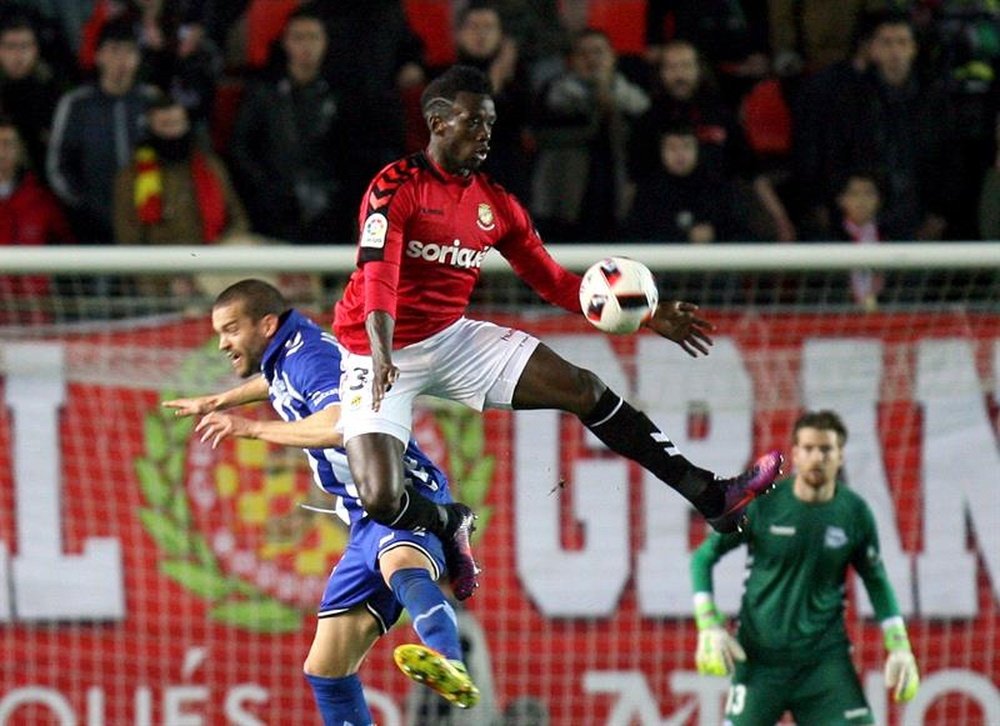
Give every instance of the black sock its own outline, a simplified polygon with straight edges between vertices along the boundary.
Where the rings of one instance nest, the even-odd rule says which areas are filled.
[[[434,502],[418,493],[412,485],[407,485],[398,511],[391,520],[378,522],[393,529],[408,530],[423,528],[439,537],[447,536],[454,529],[453,520],[459,516],[453,513],[447,508]]]
[[[674,489],[689,501],[706,517],[717,516],[722,510],[724,503],[722,488],[713,485],[716,477],[710,472],[696,466],[679,453],[666,435],[643,413],[638,411],[611,390],[607,388],[591,412],[581,420],[602,442],[615,452],[635,461]]]

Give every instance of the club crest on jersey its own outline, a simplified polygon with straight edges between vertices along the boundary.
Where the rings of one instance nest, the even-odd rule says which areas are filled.
[[[477,224],[483,231],[492,231],[496,226],[492,209],[489,204],[485,203],[478,204],[477,214],[478,214]]]
[[[366,220],[363,227],[360,240],[360,246],[369,248],[380,249],[384,247],[385,242],[388,229],[388,221],[386,216],[381,213],[372,213]]]
[[[846,532],[842,528],[834,526],[828,526],[825,532],[824,543],[825,547],[829,549],[837,549],[844,546],[848,540]]]

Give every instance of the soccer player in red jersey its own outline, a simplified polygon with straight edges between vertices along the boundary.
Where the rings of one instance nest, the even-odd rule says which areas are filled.
[[[402,454],[410,435],[413,398],[422,393],[458,401],[474,408],[555,409],[572,413],[612,450],[637,462],[687,498],[720,532],[738,529],[750,500],[771,487],[780,470],[781,454],[769,452],[741,475],[725,480],[689,462],[647,416],[631,406],[592,372],[568,363],[531,334],[464,317],[484,256],[495,248],[522,278],[547,301],[579,315],[579,276],[561,267],[548,254],[525,208],[478,169],[487,157],[496,114],[488,78],[475,68],[455,66],[427,86],[420,103],[432,137],[425,151],[388,165],[371,182],[360,207],[358,265],[335,309],[334,331],[346,352],[342,384],[342,418],[350,468],[367,511],[374,520],[397,529],[425,528],[452,544],[449,569],[457,598],[471,596],[478,572],[467,545],[472,513],[463,504],[440,505],[410,492],[403,477]],[[697,306],[684,301],[660,304],[646,325],[693,356],[708,354],[712,324],[697,315]]]

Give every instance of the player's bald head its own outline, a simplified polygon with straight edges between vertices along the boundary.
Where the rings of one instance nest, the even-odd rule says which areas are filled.
[[[245,279],[231,285],[221,292],[214,301],[213,308],[218,308],[241,302],[244,311],[252,320],[257,321],[268,315],[274,315],[279,317],[289,309],[290,305],[278,289],[266,282],[258,279]]]
[[[426,87],[421,97],[421,106],[424,117],[429,120],[432,115],[447,115],[450,111],[460,93],[468,93],[484,96],[492,96],[493,92],[492,85],[488,77],[480,70],[471,66],[457,65],[451,68],[433,81]]]

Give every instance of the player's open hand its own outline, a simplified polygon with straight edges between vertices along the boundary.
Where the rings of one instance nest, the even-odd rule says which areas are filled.
[[[399,377],[400,370],[390,362],[384,362],[373,359],[372,405],[372,411],[378,411],[386,394]]]
[[[173,409],[176,416],[197,416],[207,414],[218,409],[218,396],[202,396],[190,398],[181,398],[162,401],[161,406]]]
[[[222,441],[229,437],[253,438],[252,431],[253,421],[244,417],[220,412],[213,412],[204,416],[195,427],[195,433],[201,433],[200,442],[210,442],[213,449],[217,448]]]
[[[677,343],[690,356],[708,355],[709,349],[713,344],[710,334],[714,329],[714,325],[697,315],[698,306],[692,303],[677,301],[660,303],[646,325],[662,336]]]

